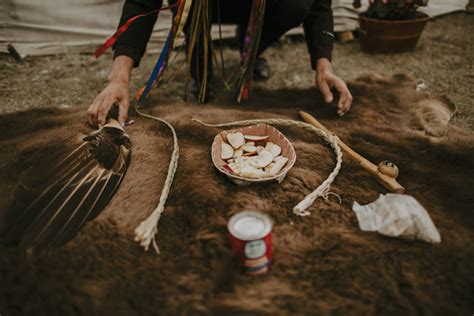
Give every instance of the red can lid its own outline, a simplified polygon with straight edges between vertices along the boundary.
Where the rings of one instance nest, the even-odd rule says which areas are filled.
[[[242,211],[232,216],[229,221],[228,225],[228,229],[231,235],[238,239],[246,241],[261,239],[268,235],[272,229],[272,222],[269,216],[259,211]]]

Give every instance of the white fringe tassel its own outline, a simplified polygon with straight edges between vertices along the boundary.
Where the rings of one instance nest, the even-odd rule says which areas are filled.
[[[157,226],[163,212],[178,165],[179,155],[179,149],[177,135],[175,130],[171,124],[164,120],[154,116],[143,113],[137,107],[136,109],[137,113],[142,116],[148,118],[158,121],[166,125],[171,130],[173,138],[173,151],[171,157],[166,179],[162,189],[158,205],[149,217],[142,222],[135,230],[135,241],[139,242],[145,249],[146,252],[152,242],[155,250],[158,254],[160,253],[155,237],[158,232]]]

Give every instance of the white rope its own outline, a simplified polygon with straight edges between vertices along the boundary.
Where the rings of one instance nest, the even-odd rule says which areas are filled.
[[[335,137],[326,133],[326,132],[309,124],[299,121],[284,119],[259,119],[239,121],[220,124],[210,124],[194,118],[193,120],[203,125],[211,127],[223,127],[242,126],[258,124],[272,124],[284,126],[296,126],[312,132],[322,137],[334,150],[336,157],[336,166],[325,181],[322,182],[313,192],[309,194],[293,208],[293,213],[299,216],[306,216],[311,214],[307,210],[314,202],[318,197],[322,197],[327,200],[330,194],[337,196],[341,202],[341,200],[338,195],[330,191],[330,186],[338,174],[340,170],[342,162],[342,153]]]
[[[291,120],[279,119],[263,119],[239,121],[230,123],[218,124],[209,124],[199,120],[193,119],[195,121],[206,126],[218,127],[250,125],[263,123],[268,124],[273,124],[285,126],[297,126],[317,134],[327,141],[329,145],[333,148],[336,155],[336,166],[325,181],[314,191],[308,195],[292,209],[296,215],[303,216],[311,215],[306,209],[320,196],[327,200],[330,194],[335,195],[340,199],[338,195],[330,191],[330,186],[338,174],[341,167],[342,159],[342,152],[334,137],[311,125],[303,122]],[[139,242],[147,251],[151,243],[158,254],[160,253],[155,237],[158,232],[157,226],[163,212],[178,165],[179,155],[179,150],[177,134],[172,125],[163,119],[143,113],[136,107],[137,113],[144,117],[155,120],[164,124],[171,130],[173,138],[173,149],[166,179],[162,189],[158,205],[148,218],[141,222],[139,226],[135,229],[135,241]]]
[[[148,218],[143,221],[135,230],[135,241],[139,242],[145,249],[146,252],[152,242],[155,250],[159,255],[160,252],[156,242],[155,237],[158,232],[157,226],[164,209],[177,168],[179,157],[179,149],[177,135],[172,125],[166,121],[157,117],[143,113],[137,107],[136,109],[138,114],[144,117],[158,121],[166,125],[171,130],[173,138],[173,151],[171,157],[165,182],[162,189],[158,205]]]

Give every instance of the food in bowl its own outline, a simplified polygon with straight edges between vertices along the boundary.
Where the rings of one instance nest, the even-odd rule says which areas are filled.
[[[225,134],[221,142],[221,158],[227,163],[222,166],[228,172],[247,178],[257,179],[264,178],[270,178],[275,176],[284,168],[288,161],[288,157],[282,156],[282,147],[267,140],[270,136],[266,135],[247,135],[240,132],[233,132]]]

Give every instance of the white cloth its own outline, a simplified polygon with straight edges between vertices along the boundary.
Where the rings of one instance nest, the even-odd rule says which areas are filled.
[[[381,234],[392,237],[403,236],[403,237],[420,239],[432,243],[439,243],[441,238],[439,233],[426,210],[416,199],[411,196],[399,194],[381,194],[375,202],[362,206],[355,201],[352,208],[358,218],[359,226],[362,231],[376,231]]]

